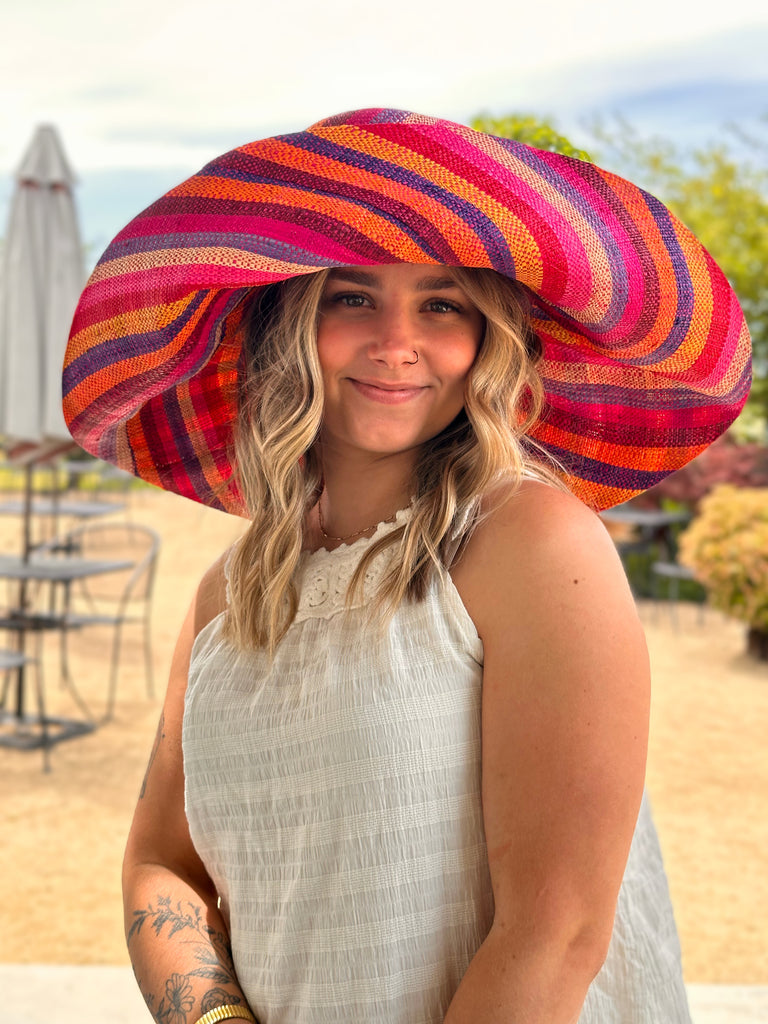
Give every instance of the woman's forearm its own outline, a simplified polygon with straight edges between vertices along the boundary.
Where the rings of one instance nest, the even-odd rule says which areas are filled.
[[[455,994],[444,1020],[444,1024],[576,1024],[589,986],[603,962],[605,951],[592,942],[546,943],[535,949],[530,945],[514,942],[501,931],[492,929],[472,961]]]
[[[194,886],[161,865],[143,865],[132,869],[125,879],[125,921],[128,950],[139,987],[156,1024],[193,1024],[209,1010],[222,1005],[248,1005],[235,974],[228,933],[214,897],[199,893]]]

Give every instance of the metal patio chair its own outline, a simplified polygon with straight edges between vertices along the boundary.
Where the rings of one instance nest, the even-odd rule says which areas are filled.
[[[61,600],[61,611],[68,628],[61,630],[61,654],[62,678],[72,680],[69,664],[68,637],[72,629],[82,630],[100,626],[113,628],[108,687],[104,720],[109,720],[113,715],[116,696],[124,627],[139,626],[142,631],[145,677],[148,696],[154,697],[154,686],[151,639],[151,610],[156,568],[161,542],[159,535],[149,527],[131,522],[121,523],[86,523],[46,546],[47,552],[99,561],[116,559],[131,560],[130,568],[87,577],[68,586]]]
[[[39,654],[35,658],[18,650],[0,648],[0,678],[2,682],[0,693],[0,722],[4,728],[0,736],[0,746],[25,750],[41,748],[43,752],[43,771],[51,771],[50,752],[56,737],[50,732],[51,726],[56,734],[61,720],[49,718],[45,705],[41,660]],[[9,707],[9,698],[15,674],[34,666],[36,683],[35,687],[37,710],[37,715],[23,714],[19,708]]]

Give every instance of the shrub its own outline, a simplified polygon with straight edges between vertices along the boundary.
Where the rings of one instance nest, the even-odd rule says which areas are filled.
[[[729,432],[714,442],[698,457],[651,489],[643,496],[648,504],[660,505],[665,501],[673,501],[695,508],[703,497],[718,485],[731,484],[738,487],[757,488],[768,487],[768,448],[758,443],[741,443]]]
[[[692,569],[699,581],[706,587],[712,604],[760,631],[768,631],[768,488],[738,488],[731,485],[722,485],[714,488],[700,503],[698,515],[679,537],[679,561]]]

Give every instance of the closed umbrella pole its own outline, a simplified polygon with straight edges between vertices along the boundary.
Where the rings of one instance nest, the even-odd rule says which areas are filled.
[[[23,516],[22,551],[27,559],[31,550],[32,486],[35,462],[50,458],[52,453],[73,444],[61,412],[61,373],[71,321],[84,281],[83,257],[73,192],[75,179],[54,126],[38,126],[17,170],[5,236],[0,284],[0,433],[9,451],[22,454],[26,477]],[[23,667],[18,676],[17,714],[23,715]],[[27,601],[22,582],[17,605],[23,614]],[[19,643],[23,646],[23,632],[19,631]]]
[[[16,172],[3,253],[2,276],[0,280],[0,433],[11,446],[21,442],[40,445],[46,458],[53,443],[72,442],[61,413],[61,373],[69,329],[85,277],[81,242],[73,193],[75,178],[54,126],[39,126]],[[28,486],[24,506],[24,555],[28,556],[30,543],[31,493]],[[34,466],[30,462],[29,481]]]

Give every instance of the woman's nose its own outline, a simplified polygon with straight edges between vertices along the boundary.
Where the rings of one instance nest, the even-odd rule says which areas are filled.
[[[404,364],[414,364],[418,358],[418,332],[411,318],[406,311],[392,310],[379,315],[368,346],[368,354],[370,358],[391,368]]]

